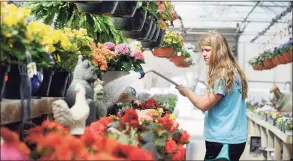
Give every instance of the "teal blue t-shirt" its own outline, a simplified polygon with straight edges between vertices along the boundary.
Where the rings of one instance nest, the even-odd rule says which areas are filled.
[[[238,72],[236,72],[236,78],[233,84],[232,90],[227,94],[227,86],[225,85],[225,81],[219,79],[215,81],[214,88],[213,88],[215,93],[223,95],[219,102],[211,108],[205,113],[204,134],[205,140],[211,142],[215,142],[229,144],[236,144],[243,143],[247,141],[247,126],[246,109],[245,100],[242,99],[242,89],[241,80],[239,76]]]

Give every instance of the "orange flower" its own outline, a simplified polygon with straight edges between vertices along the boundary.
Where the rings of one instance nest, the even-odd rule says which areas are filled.
[[[0,128],[1,132],[1,137],[3,140],[4,141],[2,145],[1,143],[1,155],[0,159],[3,160],[28,160],[29,158],[30,150],[24,143],[20,142],[19,137],[15,132],[11,131],[7,128],[6,127],[2,127]]]
[[[177,144],[176,143],[173,139],[168,139],[170,140],[166,141],[165,146],[165,151],[170,154],[176,152],[177,148]]]

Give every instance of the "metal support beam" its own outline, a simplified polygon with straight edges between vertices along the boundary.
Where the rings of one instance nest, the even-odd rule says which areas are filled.
[[[257,34],[258,35],[254,37],[250,42],[254,42],[256,40],[261,36],[265,34],[275,23],[283,17],[285,16],[290,12],[291,12],[293,5],[292,7],[292,2],[290,7],[289,5],[282,13],[278,15],[274,18],[273,18],[271,22],[265,29]]]
[[[237,1],[235,4],[231,4],[227,3],[229,4],[219,3],[199,3],[195,1],[191,1],[192,3],[192,5],[196,5],[209,6],[230,6],[234,7],[232,6],[239,7],[251,7],[255,5],[245,4],[237,4]],[[270,8],[275,7],[282,8],[289,7],[286,5],[267,5],[259,4],[260,7],[268,7]],[[184,2],[180,2],[176,1],[178,2],[174,2],[174,4],[178,4],[182,5],[187,4],[185,5],[190,5],[190,2],[186,1]]]
[[[243,32],[247,26],[249,22],[248,22],[245,24],[245,23],[247,20],[249,16],[254,10],[256,8],[260,2],[259,0],[250,11],[244,19],[240,25],[238,29],[239,29],[240,32]],[[242,30],[241,29],[241,28],[244,23],[245,25]]]
[[[211,21],[216,22],[214,21],[227,22],[241,22],[244,20],[242,19],[233,19],[217,18],[194,18],[194,19],[192,18],[190,19],[182,19],[185,21]],[[253,20],[246,20],[246,22],[251,23],[249,22],[256,23],[269,23],[272,21],[270,20],[262,20],[257,19]],[[289,22],[282,21],[280,22],[276,22],[279,23],[287,23]]]

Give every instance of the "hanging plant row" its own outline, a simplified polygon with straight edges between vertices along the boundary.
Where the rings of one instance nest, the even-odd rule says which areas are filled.
[[[21,72],[23,71],[18,68],[28,66],[32,69],[29,76],[31,83],[33,96],[42,97],[63,97],[67,89],[71,82],[73,70],[77,63],[79,55],[91,61],[97,73],[109,70],[129,71],[132,70],[142,70],[141,66],[144,62],[144,56],[141,50],[141,44],[135,41],[131,44],[125,43],[118,43],[114,40],[106,43],[95,43],[93,38],[91,38],[86,29],[80,28],[78,30],[65,27],[61,29],[54,28],[37,20],[29,20],[31,10],[21,7],[17,7],[13,4],[8,4],[3,2],[1,5],[1,19],[3,20],[1,24],[1,59],[1,70],[0,85],[1,97],[12,99],[20,99]],[[32,62],[27,62],[29,60]]]
[[[173,21],[177,19],[177,15],[170,1],[101,1],[97,2],[80,2],[76,3],[78,10],[83,13],[92,14],[103,14],[107,16],[111,16],[114,25],[117,29],[122,31],[123,35],[128,38],[139,40],[143,42],[142,44],[144,48],[152,48],[160,46],[162,40],[163,34],[170,24],[172,26]]]
[[[267,50],[263,53],[249,61],[249,63],[253,68],[253,69],[258,71],[263,70],[268,70],[273,68],[281,64],[286,64],[292,62],[293,58],[292,52],[293,44],[292,38],[290,38],[286,43],[282,44],[278,47],[276,47],[272,50]]]

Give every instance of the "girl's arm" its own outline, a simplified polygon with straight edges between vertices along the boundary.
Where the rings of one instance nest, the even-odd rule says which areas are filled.
[[[177,86],[176,87],[181,94],[182,95],[187,97],[193,104],[196,107],[203,111],[207,111],[208,110],[212,107],[224,96],[225,96],[226,92],[227,88],[226,90],[225,82],[220,80],[216,80],[215,82],[214,89],[213,87],[214,92],[206,93],[205,95],[201,96],[196,95],[189,89],[181,85]]]
[[[191,90],[187,89],[188,90],[186,96],[192,103],[193,105],[199,109],[204,112],[208,110],[216,104],[222,97],[222,95],[220,94],[208,93],[202,96],[198,96],[194,93]]]

